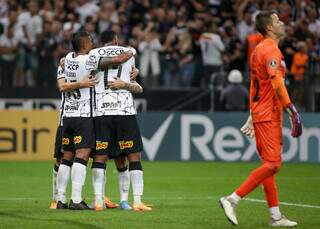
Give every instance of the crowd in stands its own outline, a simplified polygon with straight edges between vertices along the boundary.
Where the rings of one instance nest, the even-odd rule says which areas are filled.
[[[136,62],[140,70],[139,81],[146,87],[207,87],[216,75],[224,74],[227,84],[228,74],[231,70],[239,70],[242,74],[244,86],[248,87],[248,57],[256,45],[263,38],[255,31],[254,24],[255,16],[262,10],[273,10],[277,12],[280,18],[286,25],[286,37],[280,45],[284,55],[290,81],[293,86],[292,96],[302,106],[303,101],[298,101],[303,93],[306,73],[311,62],[317,64],[320,60],[320,33],[319,2],[308,0],[99,0],[38,0],[0,0],[0,30],[2,34],[0,38],[0,87],[55,87],[56,75],[56,69],[60,58],[66,55],[71,49],[70,41],[73,33],[79,30],[84,30],[90,33],[98,46],[99,33],[107,29],[115,31],[118,35],[122,45],[135,47],[138,52]],[[320,71],[317,67],[312,67],[316,72]]]

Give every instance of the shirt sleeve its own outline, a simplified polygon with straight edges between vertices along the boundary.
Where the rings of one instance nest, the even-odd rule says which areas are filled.
[[[86,64],[86,70],[90,71],[97,70],[99,65],[100,58],[95,51],[90,51],[90,52],[87,57]]]
[[[57,80],[64,78],[65,78],[64,71],[61,66],[59,66],[57,72]]]
[[[266,69],[268,76],[268,78],[272,78],[276,76],[277,75],[282,74],[281,67],[281,63],[282,59],[281,55],[278,51],[274,50],[276,51],[271,51],[267,53],[265,58],[266,64]]]

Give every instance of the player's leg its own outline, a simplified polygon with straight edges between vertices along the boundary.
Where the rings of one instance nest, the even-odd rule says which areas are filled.
[[[107,155],[96,155],[93,157],[92,170],[92,180],[94,195],[94,197],[95,195],[93,208],[97,211],[102,211],[104,208],[104,190],[106,175],[106,167]]]
[[[128,201],[128,198],[130,186],[130,175],[128,169],[128,167],[126,161],[126,157],[122,156],[115,159],[114,160],[116,166],[118,171],[119,190],[120,194],[120,208],[124,210],[130,210],[132,209]]]
[[[74,153],[75,152],[69,151],[63,151],[63,157],[61,161],[61,163],[58,170],[56,184],[57,182],[57,198],[56,196],[57,202],[57,209],[66,209],[67,207],[67,203],[66,192],[68,183],[70,176],[71,167],[73,163]]]
[[[62,151],[62,126],[58,126],[57,130],[56,131],[55,143],[54,154],[54,158],[56,159],[52,173],[52,201],[50,207],[50,209],[56,209],[57,203],[56,199],[57,193],[57,187],[56,180],[59,167],[63,156]]]
[[[264,162],[261,166],[251,172],[248,178],[230,195],[226,197],[222,197],[220,200],[220,203],[224,210],[224,212],[228,219],[231,223],[237,225],[238,223],[235,210],[237,205],[241,199],[250,193],[258,186],[264,182],[268,178],[272,176],[280,170],[281,164],[281,148],[282,144],[281,135],[281,131],[274,131],[275,127],[281,126],[281,122],[262,122],[254,125],[256,140],[257,149],[261,157]]]
[[[116,122],[117,124],[117,139],[120,155],[126,155],[129,162],[129,171],[132,188],[134,199],[132,209],[136,211],[147,210],[152,210],[152,208],[147,206],[141,201],[141,197],[143,193],[144,184],[143,181],[143,173],[141,161],[141,152],[143,151],[143,147],[142,140],[138,124],[135,115],[124,115],[120,116],[117,116]]]
[[[95,134],[95,142],[96,146],[93,155],[94,160],[92,168],[92,183],[94,187],[95,197],[95,201],[94,205],[96,210],[101,210],[101,203],[104,209],[105,207],[110,208],[117,208],[118,206],[110,201],[109,198],[105,197],[105,188],[107,176],[106,168],[104,165],[104,170],[102,170],[102,167],[108,159],[108,156],[112,150],[113,145],[113,141],[110,140],[114,138],[113,135],[113,129],[112,116],[99,116],[94,118]]]
[[[72,125],[74,132],[74,144],[76,152],[71,172],[72,187],[71,198],[69,208],[73,210],[90,210],[89,206],[83,201],[82,196],[82,189],[85,183],[86,177],[86,171],[87,165],[91,151],[91,149],[95,147],[94,130],[93,118],[77,118],[73,120]]]

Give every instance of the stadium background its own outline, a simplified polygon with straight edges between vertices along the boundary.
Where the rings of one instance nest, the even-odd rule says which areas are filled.
[[[144,156],[146,190],[145,194],[147,201],[154,203],[157,210],[134,226],[130,223],[141,219],[133,215],[124,216],[114,212],[109,213],[110,225],[118,229],[126,226],[148,228],[152,225],[158,228],[208,228],[215,224],[217,228],[229,228],[215,202],[218,197],[233,189],[256,165],[255,144],[239,133],[239,128],[244,122],[248,113],[247,99],[248,87],[248,56],[259,40],[259,36],[254,30],[254,17],[261,10],[276,10],[280,18],[286,25],[286,38],[280,45],[288,69],[286,83],[291,97],[301,112],[304,122],[304,134],[299,140],[289,137],[290,126],[286,118],[284,133],[284,161],[291,162],[279,176],[281,199],[290,203],[301,203],[312,207],[297,207],[280,206],[303,223],[301,228],[317,228],[319,224],[319,167],[316,163],[320,162],[320,54],[320,32],[319,1],[301,0],[297,1],[257,0],[110,0],[92,1],[88,0],[22,1],[0,0],[0,8],[0,179],[0,216],[3,228],[37,228],[62,226],[59,221],[67,222],[68,227],[99,228],[103,222],[104,215],[93,216],[87,213],[77,215],[53,213],[46,210],[50,199],[50,179],[55,130],[58,123],[58,109],[60,102],[60,95],[56,87],[56,70],[59,59],[71,50],[70,38],[73,32],[84,30],[91,33],[97,43],[100,32],[109,29],[116,31],[122,44],[136,47],[138,54],[136,60],[140,73],[137,80],[144,86],[144,93],[135,98],[145,149]],[[263,205],[255,206],[257,211],[253,210],[250,202],[245,202],[242,218],[256,217],[245,225],[249,228],[264,228],[260,214],[266,210]],[[300,63],[294,56],[308,55],[308,63]],[[72,224],[85,215],[89,219],[87,224]],[[27,217],[24,210],[19,211],[22,202],[25,209],[34,211]],[[85,192],[92,194],[89,176]],[[229,73],[236,69],[242,73],[229,78]],[[110,180],[110,186],[117,187],[115,175]],[[117,190],[107,192],[112,198],[117,198]],[[253,198],[263,199],[261,193],[254,192]],[[43,187],[33,192],[31,187],[37,187],[40,181]],[[199,211],[201,218],[197,218],[192,209]],[[121,222],[122,217],[127,217],[130,222]],[[173,210],[169,213],[165,210],[167,205]],[[210,162],[184,162],[205,160]],[[158,219],[166,216],[167,221]],[[172,180],[165,180],[173,175]]]

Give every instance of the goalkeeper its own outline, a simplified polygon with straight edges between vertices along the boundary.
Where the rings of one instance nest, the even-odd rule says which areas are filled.
[[[289,112],[292,128],[291,137],[299,137],[302,133],[302,123],[301,118],[294,106],[291,102],[284,84],[285,71],[285,67],[282,54],[278,47],[278,42],[285,35],[283,22],[281,22],[276,14],[272,12],[260,12],[256,18],[256,28],[265,38],[255,49],[251,56],[250,67],[250,78],[251,82],[250,91],[250,107],[251,113],[246,124],[240,130],[249,137],[255,137],[257,150],[262,161],[262,165],[251,172],[250,176],[229,196],[220,198],[220,203],[224,210],[225,215],[232,224],[238,225],[235,209],[240,200],[253,191],[258,185],[263,185],[264,190],[270,213],[270,225],[278,227],[289,227],[296,226],[297,223],[289,220],[281,214],[278,204],[278,193],[275,178],[276,173],[281,169],[282,135],[283,107]]]

